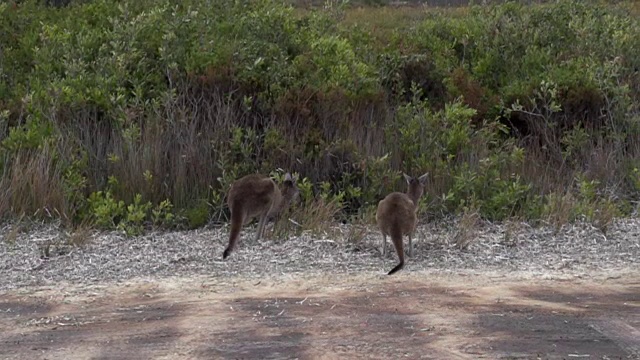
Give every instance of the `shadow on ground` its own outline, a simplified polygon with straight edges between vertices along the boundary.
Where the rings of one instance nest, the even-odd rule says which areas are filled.
[[[473,283],[463,278],[425,279],[408,275],[391,280],[376,278],[365,279],[355,287],[341,287],[311,279],[304,287],[283,283],[220,293],[195,286],[157,292],[147,298],[133,287],[113,295],[101,294],[64,300],[49,295],[22,297],[15,294],[0,295],[0,358],[81,358],[104,359],[129,358],[231,358],[235,359],[328,358],[412,358],[419,359],[537,358],[554,359],[581,358],[631,359],[640,356],[640,289],[636,278],[607,283],[531,282],[496,280]]]

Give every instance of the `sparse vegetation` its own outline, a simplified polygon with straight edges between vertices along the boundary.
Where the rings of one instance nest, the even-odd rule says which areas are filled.
[[[78,1],[53,7],[36,0],[13,1],[0,3],[0,219],[59,219],[72,228],[84,224],[137,234],[149,228],[199,227],[211,221],[224,222],[229,216],[224,197],[234,179],[253,172],[269,173],[278,168],[300,173],[302,207],[275,231],[322,231],[321,225],[332,219],[348,220],[375,205],[384,195],[401,187],[401,172],[431,174],[419,214],[435,218],[453,214],[469,219],[502,220],[512,218],[549,221],[558,228],[568,222],[586,219],[605,232],[614,217],[637,215],[640,192],[640,27],[637,2],[559,0],[536,5],[514,2],[458,8],[388,7],[385,1],[359,2],[357,7],[331,0],[323,7],[272,0],[215,2],[151,0],[114,2],[105,0]]]
[[[453,242],[460,250],[466,250],[469,246],[477,237],[479,221],[479,217],[477,209],[467,207],[464,210],[458,222],[458,228],[453,238]],[[510,231],[509,224],[506,227]]]

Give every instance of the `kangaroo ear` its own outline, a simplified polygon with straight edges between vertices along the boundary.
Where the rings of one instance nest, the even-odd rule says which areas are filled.
[[[426,183],[427,178],[429,173],[428,172],[422,175],[418,178],[419,182],[423,185],[427,184]]]
[[[412,177],[403,172],[403,175],[405,179],[408,182],[406,183],[411,183]]]
[[[290,173],[288,171],[285,175],[284,180],[285,181],[294,181]]]

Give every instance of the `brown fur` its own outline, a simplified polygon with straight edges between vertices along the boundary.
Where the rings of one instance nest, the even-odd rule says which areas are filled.
[[[418,178],[413,178],[405,174],[404,176],[408,184],[408,188],[406,193],[394,192],[388,195],[379,202],[376,214],[376,220],[383,236],[382,254],[385,255],[386,251],[386,237],[390,236],[399,258],[399,264],[390,271],[388,275],[392,274],[403,268],[404,264],[404,259],[403,242],[402,237],[406,235],[409,239],[409,256],[413,256],[412,238],[416,228],[417,222],[417,214],[416,216],[418,202],[423,193],[427,175],[426,173]]]
[[[267,221],[271,220],[276,217],[289,206],[292,201],[298,196],[299,191],[294,178],[288,172],[280,188],[272,179],[266,176],[258,174],[253,174],[245,176],[235,181],[228,192],[227,203],[231,211],[231,221],[229,243],[223,254],[223,259],[226,259],[234,249],[240,234],[242,226],[247,224],[255,217],[259,217],[259,223],[255,239],[258,240],[264,235],[264,229]]]

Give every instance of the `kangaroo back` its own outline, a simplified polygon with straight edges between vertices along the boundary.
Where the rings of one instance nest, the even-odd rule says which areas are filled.
[[[223,259],[226,259],[234,249],[240,236],[241,229],[244,224],[249,222],[252,218],[256,217],[260,218],[256,239],[259,239],[263,234],[265,224],[270,214],[276,215],[282,211],[298,193],[298,189],[295,183],[295,179],[288,173],[287,173],[281,190],[272,179],[266,176],[258,174],[253,174],[245,176],[235,181],[232,185],[227,196],[227,203],[231,212],[229,243],[223,254]]]
[[[383,255],[386,241],[386,235],[390,236],[393,243],[399,259],[399,264],[388,273],[389,276],[402,269],[404,264],[403,236],[408,235],[410,244],[410,253],[412,250],[411,237],[417,225],[417,210],[418,202],[424,190],[427,174],[422,175],[418,179],[404,174],[408,187],[406,194],[394,192],[386,196],[383,200],[379,202],[376,217],[378,225],[383,235]]]

